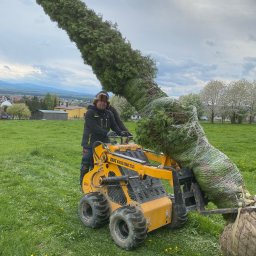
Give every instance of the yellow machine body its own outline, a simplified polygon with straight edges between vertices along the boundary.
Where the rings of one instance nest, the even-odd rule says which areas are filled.
[[[104,179],[114,175],[114,177],[124,177],[124,175],[121,171],[124,167],[138,176],[129,177],[129,178],[142,180],[149,176],[154,178],[168,180],[170,186],[173,186],[173,178],[171,168],[166,170],[166,167],[171,167],[177,169],[179,168],[176,162],[162,154],[157,154],[153,152],[141,149],[139,145],[133,143],[131,144],[101,144],[94,148],[94,168],[84,176],[82,184],[82,189],[85,194],[92,192],[100,192],[107,198],[111,213],[124,205],[114,201],[109,195],[109,189],[111,189],[111,184],[104,184]],[[147,200],[144,202],[139,202],[133,199],[129,190],[129,189],[128,176],[126,180],[119,180],[118,185],[119,192],[125,199],[125,205],[135,206],[142,211],[147,223],[147,228],[149,232],[163,226],[170,224],[172,219],[172,201],[167,194],[164,194],[158,198],[154,198]],[[143,160],[121,154],[129,151],[131,155],[138,151],[148,159],[147,163]],[[149,164],[151,160],[159,164],[157,166]]]

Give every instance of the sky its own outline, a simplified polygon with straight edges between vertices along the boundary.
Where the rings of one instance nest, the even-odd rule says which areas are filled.
[[[104,19],[118,24],[118,29],[131,43],[133,49],[138,49],[145,55],[149,55],[155,60],[158,70],[156,81],[163,91],[169,95],[176,97],[190,93],[198,93],[210,80],[220,80],[226,82],[242,79],[253,81],[256,75],[256,2],[252,0],[118,0],[83,0],[89,8],[102,15]],[[16,83],[29,83],[41,85],[45,85],[94,94],[101,89],[101,85],[89,66],[84,64],[79,51],[69,39],[65,31],[59,29],[56,23],[52,22],[35,0],[0,0],[0,81]]]

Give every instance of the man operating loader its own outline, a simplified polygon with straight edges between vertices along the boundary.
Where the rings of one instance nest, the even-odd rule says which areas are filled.
[[[99,141],[105,143],[109,143],[109,136],[113,136],[115,134],[123,136],[128,136],[131,134],[127,130],[124,125],[119,123],[120,127],[116,123],[114,115],[111,111],[107,109],[109,105],[108,96],[106,92],[102,91],[97,94],[93,102],[93,105],[89,106],[85,116],[85,121],[82,141],[81,145],[83,148],[83,154],[80,171],[80,186],[82,183],[83,177],[89,170],[93,168],[93,151],[92,149],[94,142]],[[121,131],[125,129],[125,131]],[[109,130],[112,129],[112,131]]]

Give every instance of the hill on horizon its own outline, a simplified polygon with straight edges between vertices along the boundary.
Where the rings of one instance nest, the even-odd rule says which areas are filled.
[[[82,97],[86,96],[93,97],[93,94],[84,92],[62,89],[52,86],[27,83],[13,83],[2,81],[0,79],[0,94],[6,94],[11,95],[15,94],[28,95],[33,95],[37,96],[44,95],[47,93],[56,94],[60,96],[77,97]]]

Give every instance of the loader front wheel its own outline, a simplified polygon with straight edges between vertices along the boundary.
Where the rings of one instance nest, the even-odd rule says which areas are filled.
[[[188,214],[185,205],[180,204],[176,204],[175,201],[174,197],[170,197],[173,203],[172,206],[172,220],[169,226],[172,229],[178,229],[183,227],[186,223],[188,219]]]
[[[147,235],[147,231],[146,220],[141,211],[134,207],[128,206],[124,206],[114,211],[110,217],[110,222],[109,226],[111,235],[116,244],[122,248],[127,250],[131,250],[139,246],[145,239]]]
[[[96,192],[86,194],[80,201],[79,206],[79,215],[81,220],[85,226],[93,228],[96,228],[101,226],[107,222],[109,218],[109,208],[108,203],[105,197],[100,193]]]

